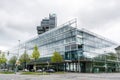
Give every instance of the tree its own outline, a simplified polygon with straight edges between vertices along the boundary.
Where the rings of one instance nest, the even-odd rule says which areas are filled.
[[[39,59],[40,55],[37,45],[35,45],[34,48],[32,55],[32,58],[35,60],[34,69],[36,72],[36,60]]]
[[[18,57],[14,56],[10,58],[9,63],[10,64],[12,65],[12,71],[15,67],[16,62],[17,60],[17,58]]]
[[[63,57],[60,55],[61,54],[55,51],[53,54],[53,56],[51,58],[51,62],[56,63],[57,63],[57,72],[58,70],[58,63],[62,62],[63,61]]]
[[[0,64],[6,63],[7,60],[4,54],[0,54]]]
[[[4,68],[5,67],[7,59],[6,58],[4,53],[1,53],[0,56],[0,65],[4,64]]]
[[[25,65],[23,65],[25,70],[26,67],[26,64],[30,61],[30,57],[29,56],[26,52],[26,50],[20,57],[19,61],[21,61],[19,62]]]
[[[55,51],[53,54],[53,56],[51,58],[51,62],[58,63],[63,61],[63,57],[60,55],[61,54]]]

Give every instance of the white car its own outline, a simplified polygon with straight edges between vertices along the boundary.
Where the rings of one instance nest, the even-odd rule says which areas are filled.
[[[42,72],[42,70],[40,69],[38,69],[37,72]]]
[[[25,72],[29,72],[29,70],[28,69],[24,69]]]

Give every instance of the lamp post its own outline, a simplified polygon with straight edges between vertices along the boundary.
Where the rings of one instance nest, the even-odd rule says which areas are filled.
[[[19,59],[19,52],[20,44],[20,40],[18,40],[18,44],[19,42],[18,47],[18,51],[16,63],[15,74],[17,72],[19,63],[18,57]]]

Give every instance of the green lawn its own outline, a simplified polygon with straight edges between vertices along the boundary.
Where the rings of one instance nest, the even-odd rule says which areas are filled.
[[[42,72],[23,72],[20,74],[25,75],[48,75],[50,73]]]
[[[41,72],[23,72],[20,74],[25,75],[44,75],[57,74],[65,74],[65,72],[57,72],[53,73]]]
[[[0,74],[14,74],[14,72],[0,72]]]
[[[62,72],[64,71],[60,72],[56,72],[52,74],[65,74],[67,72]]]

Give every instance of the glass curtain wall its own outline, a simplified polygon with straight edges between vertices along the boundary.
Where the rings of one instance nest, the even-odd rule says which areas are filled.
[[[70,64],[68,62],[66,65],[66,69],[75,71],[77,70],[78,72],[78,67],[79,67],[83,68],[80,70],[84,70],[83,72],[88,70],[90,73],[91,68],[93,66],[89,63],[84,62],[80,62],[80,64],[76,61],[82,60],[85,60],[83,61],[89,60],[91,61],[95,59],[102,60],[105,62],[105,57],[103,55],[106,53],[108,53],[106,49],[116,45],[114,42],[110,41],[95,35],[94,34],[84,30],[73,27],[69,25],[68,25],[66,26],[65,26],[53,29],[38,36],[25,42],[25,43],[20,44],[20,54],[24,54],[23,53],[26,47],[26,49],[28,54],[31,55],[34,47],[36,44],[38,47],[40,52],[41,58],[47,57],[51,57],[55,51],[59,52],[64,58],[65,62],[66,60],[75,61],[77,62],[75,62]],[[12,53],[17,53],[18,49],[18,47],[16,47],[15,50],[9,51]],[[86,67],[87,66],[91,66],[91,67]],[[110,63],[109,63],[110,65],[112,64]]]

